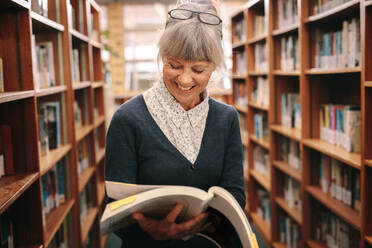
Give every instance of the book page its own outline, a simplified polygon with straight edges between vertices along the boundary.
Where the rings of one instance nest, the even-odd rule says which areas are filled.
[[[132,184],[117,182],[110,181],[106,181],[105,186],[106,186],[106,190],[108,197],[113,198],[111,199],[117,200],[125,198],[130,196],[135,195],[151,190],[162,187],[167,187],[163,185],[142,185]]]

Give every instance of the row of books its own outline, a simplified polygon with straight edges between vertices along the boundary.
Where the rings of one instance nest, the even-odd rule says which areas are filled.
[[[301,113],[300,94],[298,93],[282,93],[281,96],[281,123],[282,125],[290,128],[294,128],[301,129],[302,121]]]
[[[280,159],[288,164],[293,168],[300,171],[302,170],[301,153],[299,142],[295,141],[296,140],[289,139],[283,136],[280,136],[281,154]]]
[[[80,141],[77,146],[78,148],[78,174],[79,174],[89,167],[91,162],[90,159],[90,151],[88,141],[87,139],[84,139]]]
[[[261,140],[267,141],[269,138],[268,119],[267,113],[266,113],[259,112],[254,114],[254,132],[256,137]]]
[[[46,216],[53,210],[59,207],[63,203],[64,203],[66,199],[65,182],[65,174],[64,167],[61,160],[46,173],[41,177],[41,192],[42,196],[43,218],[43,224],[45,225]]]
[[[84,6],[83,1],[77,1],[77,4],[79,5],[76,6],[70,3],[70,1],[67,1],[67,6],[69,18],[71,20],[70,24],[72,28],[81,32],[83,32],[84,28]],[[76,7],[78,10],[78,14],[76,17]]]
[[[246,115],[242,113],[238,112],[239,122],[242,139],[244,137],[246,140],[248,137],[248,133],[247,124]]]
[[[3,64],[3,60],[0,56],[0,92],[4,92],[5,90],[4,83],[4,79]]]
[[[57,101],[53,102],[43,102],[38,104],[39,124],[39,149],[41,152],[41,156],[44,156],[48,154],[50,150],[60,147],[61,143],[61,138],[60,107],[60,103]]]
[[[289,35],[287,36],[281,37],[280,42],[280,66],[281,70],[287,71],[300,70],[299,50],[298,35]]]
[[[279,29],[287,27],[294,24],[298,22],[298,15],[297,0],[278,0],[278,27]]]
[[[254,15],[254,35],[255,37],[259,36],[264,35],[266,34],[266,30],[265,17],[264,15]]]
[[[284,181],[283,196],[289,208],[295,209],[301,212],[302,210],[302,203],[301,190],[301,186],[299,182],[288,176],[284,176]]]
[[[74,104],[74,114],[75,124],[75,128],[78,129],[82,127],[84,123],[83,121],[82,110],[82,109],[78,101],[75,101]]]
[[[246,55],[244,51],[240,51],[238,52],[234,52],[235,56],[235,70],[236,75],[238,75],[243,76],[247,74],[246,59]]]
[[[257,194],[258,204],[257,213],[259,217],[265,221],[270,225],[271,221],[271,210],[270,197],[269,193],[265,190],[263,188],[259,187],[257,190]]]
[[[10,126],[8,125],[0,125],[0,178],[6,175],[9,175],[14,174],[13,155],[13,145],[11,131],[12,131]]]
[[[248,101],[247,86],[246,88],[245,81],[235,81],[234,84],[234,101],[236,105],[243,107],[247,107]]]
[[[48,7],[49,1],[50,0],[32,0],[31,3],[31,9],[32,11],[41,15],[47,18],[48,18],[48,13],[49,5]]]
[[[243,164],[244,174],[247,175],[248,175],[249,167],[249,160],[248,149],[244,148],[246,149],[243,149]]]
[[[72,52],[72,82],[75,83],[80,82],[80,70],[79,49],[73,49]]]
[[[100,149],[104,149],[104,147],[100,147],[100,138],[102,134],[101,132],[103,131],[103,127],[101,126],[100,125],[97,129],[96,134],[95,149],[95,150],[97,154]]]
[[[254,170],[268,177],[270,177],[270,163],[269,154],[266,150],[259,146],[255,146],[253,149],[253,164]]]
[[[286,215],[280,213],[279,218],[279,241],[284,244],[285,244],[287,248],[297,248],[302,246],[300,246],[301,236],[301,230],[299,225]]]
[[[267,77],[258,76],[257,79],[256,84],[254,84],[252,95],[251,94],[252,101],[259,105],[264,107],[268,107],[269,105],[269,85]]]
[[[13,221],[11,215],[11,210],[8,209],[0,215],[0,247],[3,248],[14,248],[15,246],[14,241],[14,234]]]
[[[321,242],[332,248],[336,247],[343,248],[354,248],[361,247],[360,240],[360,233],[342,220],[334,215],[333,213],[323,206],[318,205],[313,213],[315,214],[313,219],[315,222],[312,230],[314,236],[316,240]]]
[[[80,194],[80,220],[82,224],[85,220],[89,211],[93,205],[92,186],[92,185],[91,181],[89,181],[84,189]]]
[[[254,46],[254,56],[255,70],[258,71],[267,72],[268,70],[268,64],[267,55],[266,42],[259,42],[261,43],[256,43]]]
[[[320,138],[332,144],[342,147],[349,152],[361,152],[361,113],[360,106],[352,105],[323,104],[320,108]]]
[[[350,1],[351,0],[314,0],[313,3],[314,3],[313,10],[314,13],[312,14],[317,14],[330,10],[343,4]]]
[[[322,154],[320,163],[319,168],[319,183],[321,188],[323,192],[340,201],[352,208],[356,210],[360,213],[361,211],[361,185],[360,172],[352,167],[342,163],[341,162],[326,155]]]
[[[236,43],[241,42],[246,40],[246,26],[244,18],[242,18],[242,19],[238,21],[234,24],[233,35],[233,43]]]
[[[33,77],[36,91],[37,90],[57,85],[56,84],[55,70],[54,55],[54,51],[53,42],[49,41],[37,42],[35,35],[32,35],[32,50],[33,72]]]
[[[68,227],[69,223],[66,218],[58,230],[51,241],[47,248],[66,248],[70,247],[69,244],[71,243],[69,239],[69,229]]]
[[[315,29],[314,37],[315,45],[315,61],[314,68],[324,68],[329,69],[353,67],[360,66],[361,62],[361,53],[360,30],[360,19],[355,17],[349,20],[344,20],[337,30],[323,29],[319,28]]]

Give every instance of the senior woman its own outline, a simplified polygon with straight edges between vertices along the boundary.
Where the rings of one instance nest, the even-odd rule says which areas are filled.
[[[222,21],[217,15],[215,7],[211,4],[185,3],[170,11],[164,32],[159,40],[159,58],[163,61],[162,78],[154,86],[144,93],[135,97],[120,107],[113,116],[107,135],[105,180],[139,184],[166,185],[183,185],[192,186],[207,190],[212,186],[218,185],[229,191],[243,208],[245,204],[244,184],[242,162],[242,147],[237,113],[233,108],[210,97],[206,88],[213,72],[217,70],[221,71],[225,68],[223,51],[221,42],[222,36]],[[131,216],[137,221],[137,225],[120,231],[118,235],[122,238],[124,247],[204,247],[196,238],[184,239],[211,226],[211,222],[206,221],[208,214],[202,213],[190,220],[180,223],[174,222],[183,208],[183,204],[177,204],[163,220],[156,220],[145,216],[141,213],[135,213]],[[229,241],[229,247],[241,247],[233,233]]]

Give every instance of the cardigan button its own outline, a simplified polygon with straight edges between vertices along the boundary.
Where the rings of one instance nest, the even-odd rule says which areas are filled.
[[[195,165],[191,165],[191,169],[194,170],[195,169]]]

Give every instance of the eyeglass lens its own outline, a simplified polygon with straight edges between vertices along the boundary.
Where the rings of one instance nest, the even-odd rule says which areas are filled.
[[[196,12],[188,10],[179,9],[175,9],[169,12],[172,18],[186,20],[186,19],[190,19],[192,17],[193,13],[197,13],[199,16],[200,21],[205,23],[208,24],[216,25],[220,23],[220,19],[216,16],[212,14],[201,12]]]

